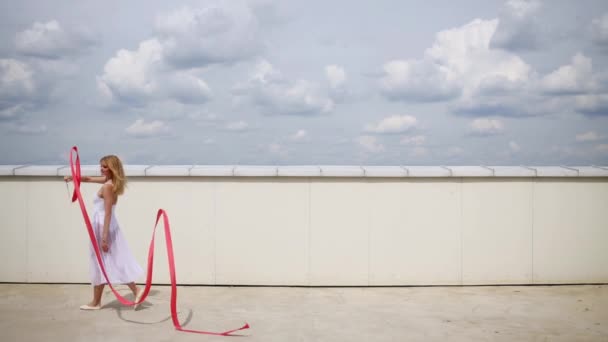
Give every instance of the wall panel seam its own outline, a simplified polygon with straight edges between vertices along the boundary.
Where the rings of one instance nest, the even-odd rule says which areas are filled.
[[[464,276],[463,278],[464,270],[463,256],[464,254],[464,243],[463,239],[464,239],[463,233],[464,227],[464,213],[463,215],[464,199],[464,178],[460,177],[460,199],[459,203],[460,209],[460,220],[459,224],[460,234],[460,285],[464,285]]]

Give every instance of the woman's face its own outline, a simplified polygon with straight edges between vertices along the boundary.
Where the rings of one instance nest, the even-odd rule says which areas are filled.
[[[107,163],[105,161],[101,161],[103,162],[100,162],[100,168],[101,174],[107,178],[107,179],[111,178],[111,172],[109,168],[108,167]]]

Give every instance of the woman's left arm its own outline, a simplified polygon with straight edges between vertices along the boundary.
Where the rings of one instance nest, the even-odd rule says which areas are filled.
[[[105,211],[103,228],[102,235],[102,240],[101,247],[104,252],[108,252],[109,248],[109,230],[111,219],[113,200],[114,202],[114,194],[112,190],[112,184],[104,184],[102,188],[102,192],[104,201],[104,207]]]

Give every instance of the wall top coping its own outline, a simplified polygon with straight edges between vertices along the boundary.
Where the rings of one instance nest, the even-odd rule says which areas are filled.
[[[265,165],[124,165],[127,176],[151,176],[188,177],[192,176],[213,177],[608,177],[608,166],[394,166],[316,165],[271,166]],[[0,176],[65,176],[71,173],[69,165],[0,165]],[[81,171],[83,175],[91,176],[100,175],[99,165],[81,165]]]

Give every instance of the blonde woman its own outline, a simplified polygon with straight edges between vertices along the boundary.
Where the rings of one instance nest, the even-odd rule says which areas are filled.
[[[92,223],[97,242],[101,249],[101,254],[108,278],[113,284],[127,284],[137,301],[144,292],[135,285],[135,280],[143,274],[143,270],[136,261],[132,254],[122,233],[115,216],[115,209],[119,195],[123,194],[126,186],[126,179],[121,161],[116,155],[109,155],[101,158],[100,163],[101,177],[93,177],[85,176],[81,177],[81,182],[90,182],[103,184],[94,197],[94,210],[92,218]],[[89,303],[81,306],[80,310],[99,310],[101,306],[101,299],[106,281],[97,260],[93,246],[90,245],[90,274],[93,287],[93,300]],[[66,176],[64,181],[72,181],[72,176]]]

